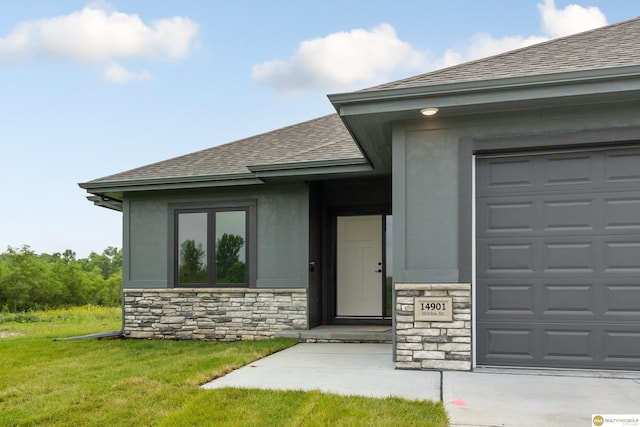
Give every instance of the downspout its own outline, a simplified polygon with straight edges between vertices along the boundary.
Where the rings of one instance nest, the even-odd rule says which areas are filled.
[[[119,330],[105,332],[73,337],[63,338],[55,338],[54,341],[72,341],[89,339],[110,338],[115,337],[124,338],[124,320],[125,322],[124,313],[124,288],[121,286],[121,325],[121,329]]]

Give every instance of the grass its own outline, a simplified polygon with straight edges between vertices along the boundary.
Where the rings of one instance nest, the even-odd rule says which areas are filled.
[[[235,389],[202,390],[199,385],[247,363],[292,345],[294,341],[281,339],[227,343],[193,341],[127,340],[114,339],[71,341],[53,341],[57,338],[120,329],[120,310],[95,307],[86,307],[16,315],[2,314],[0,318],[0,425],[41,426],[133,426],[184,426],[188,425],[243,426],[448,426],[443,404],[409,401],[395,398],[379,399],[340,396],[318,392],[278,391]]]

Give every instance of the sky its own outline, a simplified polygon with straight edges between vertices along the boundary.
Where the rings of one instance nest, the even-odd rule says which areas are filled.
[[[357,90],[547,40],[640,16],[639,0],[397,0],[327,0],[319,1],[269,0],[97,1],[0,0],[0,252],[27,245],[36,253],[54,253],[72,249],[80,258],[111,246],[122,247],[122,214],[92,205],[77,184],[147,164],[244,138],[335,112],[326,95]]]

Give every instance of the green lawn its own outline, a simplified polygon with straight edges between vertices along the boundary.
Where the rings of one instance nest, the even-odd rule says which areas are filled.
[[[14,315],[0,314],[0,425],[147,426],[152,425],[175,426],[203,425],[232,426],[448,426],[446,415],[441,403],[405,401],[399,398],[377,399],[339,396],[317,392],[286,392],[230,389],[202,390],[199,385],[247,363],[292,345],[294,341],[281,339],[227,343],[188,341],[161,341],[109,339],[74,341],[53,341],[57,338],[120,329],[120,313],[119,309],[84,308]]]

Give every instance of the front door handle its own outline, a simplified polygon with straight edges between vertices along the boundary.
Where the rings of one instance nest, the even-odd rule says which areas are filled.
[[[379,269],[375,270],[375,272],[380,273],[382,272],[382,269]]]

